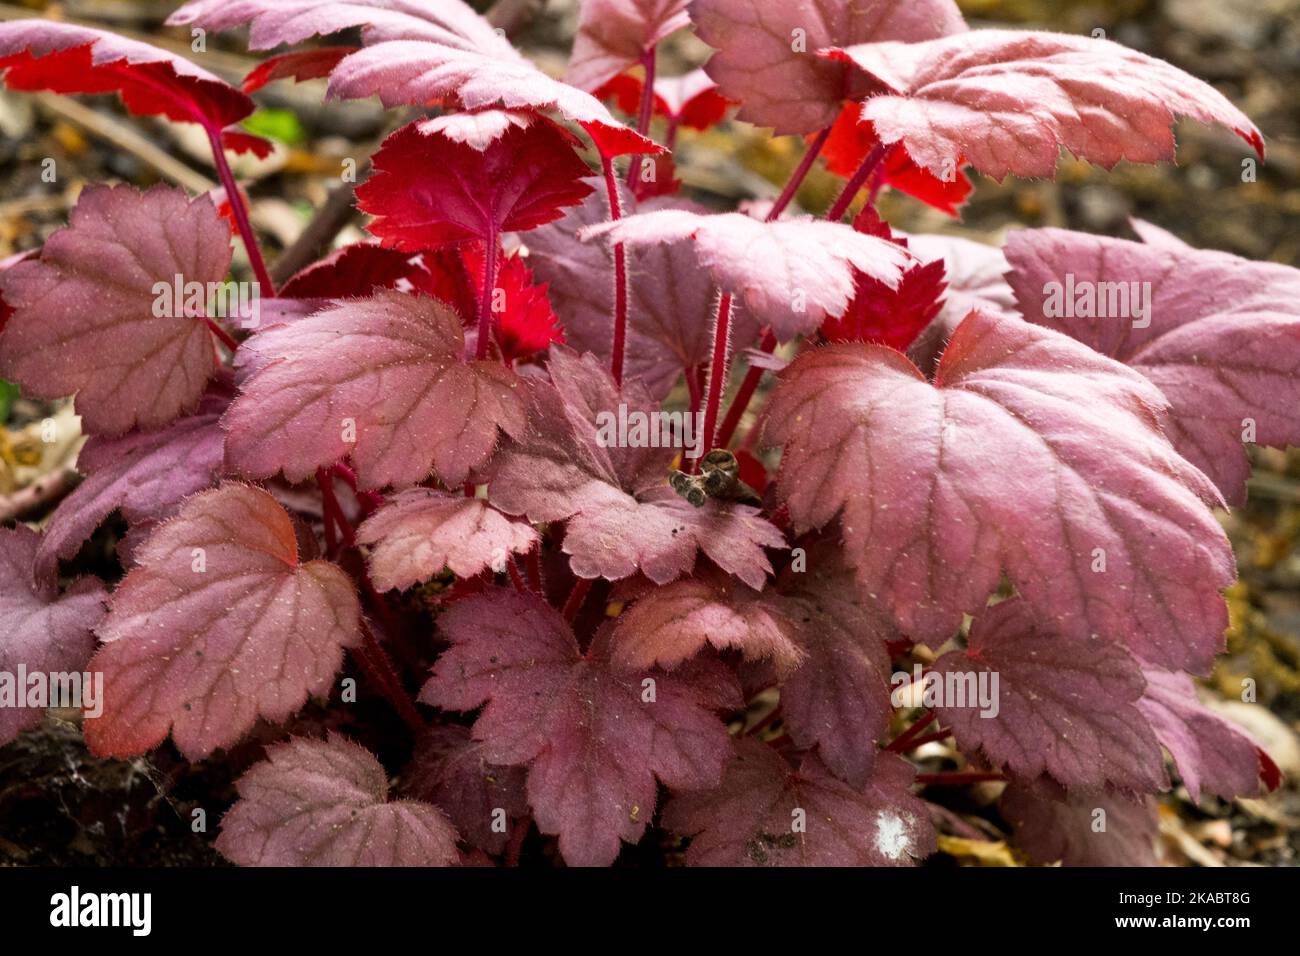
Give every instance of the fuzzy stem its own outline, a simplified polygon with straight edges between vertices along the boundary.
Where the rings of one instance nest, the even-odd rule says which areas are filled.
[[[907,752],[913,740],[934,720],[936,715],[932,712],[926,711],[918,720],[905,730],[885,748],[888,752],[897,753]]]
[[[275,286],[270,277],[252,229],[247,210],[220,141],[220,132],[214,128],[205,126],[209,140],[216,170],[224,188],[254,274],[265,295],[275,296]]]
[[[593,583],[593,579],[578,578],[564,605],[562,612],[566,620],[573,621],[586,598]]]
[[[715,432],[722,395],[725,389],[730,346],[730,324],[732,297],[730,293],[724,293],[719,297],[714,326],[714,346],[711,359],[702,433],[705,441],[704,448],[705,453],[719,446],[714,441]],[[690,459],[689,470],[692,474],[698,471],[700,458]]]
[[[719,429],[716,447],[723,448],[727,447],[743,415],[747,409],[766,369],[758,365],[750,365],[740,387]],[[760,350],[770,355],[776,349],[777,339],[771,331],[767,329],[760,344]]]
[[[527,589],[521,576],[513,556],[506,563],[508,574],[512,584],[516,591],[523,594]]]
[[[639,109],[637,131],[643,136],[647,135],[653,115],[654,95],[654,87],[656,72],[656,57],[657,45],[652,44],[640,57],[644,70],[644,80]],[[629,186],[635,191],[644,158],[643,154],[636,154],[632,158],[629,166],[627,180]]]
[[[529,583],[532,590],[540,594],[544,594],[540,560],[540,543],[529,551],[526,557],[526,570]]]
[[[793,199],[798,189],[802,184],[813,164],[823,148],[831,132],[829,125],[821,131],[807,148],[803,157],[765,218],[769,222],[779,217]]]
[[[335,558],[339,551],[339,542],[338,533],[346,522],[334,492],[329,474],[323,467],[316,470],[316,479],[322,495],[323,517],[327,557]]]
[[[827,219],[833,222],[839,221],[852,202],[858,192],[885,156],[885,146],[878,143],[868,154],[851,177],[827,214]]]
[[[481,360],[486,358],[491,337],[492,315],[492,298],[496,280],[498,238],[495,223],[490,223],[485,243],[484,266],[484,276],[479,308],[476,350],[476,359]]]
[[[628,290],[626,252],[623,243],[616,243],[612,249],[615,273],[615,291],[613,340],[611,360],[611,372],[616,384],[622,386],[628,306]],[[602,155],[602,166],[610,210],[610,221],[619,221],[622,217],[622,208],[612,159]]]
[[[354,657],[365,674],[378,688],[381,693],[411,730],[417,734],[423,733],[427,728],[414,703],[401,684],[391,660],[367,623],[362,619],[361,626],[363,642],[360,648],[354,648]]]
[[[205,316],[205,321],[209,329],[216,338],[233,354],[238,350],[239,344],[230,334],[211,318]]]

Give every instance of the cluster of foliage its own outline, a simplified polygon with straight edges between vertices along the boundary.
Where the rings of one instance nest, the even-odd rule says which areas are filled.
[[[915,787],[1005,778],[1002,813],[1034,860],[1149,862],[1155,793],[1172,785],[1165,752],[1192,796],[1251,794],[1277,773],[1253,742],[1199,704],[1192,682],[1221,652],[1234,556],[1212,509],[1243,500],[1249,465],[1243,440],[1281,446],[1300,440],[1300,272],[1192,247],[1146,224],[1139,243],[1054,229],[1014,231],[1003,250],[959,239],[895,234],[872,210],[886,187],[958,216],[970,177],[1052,176],[1062,149],[1098,165],[1172,160],[1176,116],[1227,126],[1263,158],[1262,134],[1216,90],[1168,64],[1100,38],[968,28],[952,0],[586,0],[566,80],[547,76],[461,0],[191,0],[170,21],[216,32],[246,26],[252,50],[298,47],[264,61],[239,90],[175,54],[94,30],[38,20],[0,24],[0,72],[12,89],[119,94],[130,112],[201,124],[226,188],[214,198],[165,187],[91,186],[46,245],[1,272],[0,374],[44,400],[72,395],[89,439],[79,461],[86,478],[42,528],[0,530],[0,666],[104,674],[104,710],[83,725],[94,754],[129,758],[171,741],[188,760],[203,760],[319,697],[339,711],[346,654],[409,727],[411,759],[395,795],[379,758],[341,733],[290,737],[244,775],[215,845],[237,864],[440,864],[510,858],[533,823],[569,865],[608,865],[652,825],[688,841],[687,862],[708,865],[910,865],[936,850],[935,808]],[[376,241],[345,247],[274,288],[222,149],[266,149],[236,125],[254,109],[248,92],[277,79],[323,78],[331,98],[371,98],[423,114],[385,139],[356,198]],[[715,213],[680,197],[673,150],[679,129],[714,125],[735,118],[808,140],[803,162],[776,201]],[[731,454],[679,459],[677,449],[603,441],[603,415],[655,413],[683,381],[709,450],[730,447],[765,374],[776,376],[755,426]],[[915,710],[891,698],[891,673],[916,661],[936,675],[999,675],[996,714],[941,700],[890,742],[890,723]],[[226,280],[234,228],[263,291],[255,330],[195,299],[159,316],[156,285]],[[1044,290],[1069,276],[1074,284],[1153,283],[1147,322],[1048,307]],[[115,510],[128,522],[120,584],[60,577],[61,567]],[[716,51],[700,72],[657,78],[656,44],[687,27]],[[847,183],[824,217],[787,212],[800,181],[821,160]],[[911,748],[950,734],[963,760],[957,771],[916,777]],[[415,587],[436,606],[433,625],[393,597]],[[40,718],[0,709],[0,743]],[[361,45],[319,46],[312,39],[351,30]],[[746,349],[749,371],[729,390],[729,363]],[[398,641],[432,669],[419,675]],[[741,715],[780,699],[761,721]]]

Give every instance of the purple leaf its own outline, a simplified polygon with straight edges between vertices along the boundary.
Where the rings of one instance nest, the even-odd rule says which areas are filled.
[[[1004,792],[1000,810],[1015,832],[1015,844],[1024,850],[1036,864],[1059,863],[1065,866],[1103,867],[1156,865],[1154,847],[1157,834],[1156,804],[1149,796],[1132,799],[1113,793],[1083,793],[1067,796],[1051,784],[1012,783]]]
[[[237,783],[239,798],[223,819],[216,847],[228,860],[243,866],[319,866],[342,867],[373,866],[448,866],[457,862],[456,833],[438,808],[416,800],[388,800],[389,784],[383,767],[367,749],[333,733],[327,741],[298,738],[267,749],[267,760],[253,766]]]
[[[1220,500],[1208,480],[1174,451],[1158,427],[1165,403],[1153,386],[1136,373],[1054,331],[974,312],[961,324],[947,346],[933,385],[902,355],[885,347],[852,343],[805,352],[786,369],[769,405],[765,441],[785,447],[776,486],[798,534],[842,516],[846,554],[865,593],[872,595],[908,635],[936,646],[955,634],[962,615],[982,608],[1005,570],[1035,616],[1063,637],[1083,638],[1091,634],[1125,642],[1143,661],[1206,670],[1221,647],[1227,612],[1220,591],[1234,579],[1234,560],[1224,532],[1205,505]]]
[[[670,34],[688,24],[687,0],[583,0],[566,80],[578,88],[592,92],[640,61],[642,54]]]
[[[866,787],[858,790],[831,776],[814,756],[807,757],[796,771],[771,747],[751,738],[737,740],[735,755],[718,790],[678,795],[666,807],[662,823],[669,831],[694,837],[686,855],[690,866],[909,866],[935,851],[935,836],[925,804],[909,792],[914,772],[910,764],[891,754],[882,754]]]
[[[558,834],[561,854],[570,866],[598,866],[613,863],[622,842],[638,842],[656,809],[656,778],[672,789],[700,789],[717,784],[729,751],[726,729],[710,711],[738,706],[741,698],[727,670],[695,664],[672,673],[619,674],[609,667],[607,630],[584,655],[565,619],[535,594],[493,589],[455,603],[438,621],[452,647],[439,658],[419,700],[452,710],[468,710],[487,704],[473,727],[474,739],[483,743],[482,756],[492,764],[528,764],[527,794],[538,826],[545,833]]]
[[[1178,451],[1210,476],[1231,504],[1244,503],[1250,469],[1243,445],[1253,442],[1282,448],[1300,441],[1300,296],[1300,270],[1274,263],[1249,261],[1224,252],[1127,241],[1055,229],[1013,231],[1005,248],[1012,267],[1009,279],[1025,319],[1067,334],[1139,371],[1162,391],[1172,407],[1169,435]]]

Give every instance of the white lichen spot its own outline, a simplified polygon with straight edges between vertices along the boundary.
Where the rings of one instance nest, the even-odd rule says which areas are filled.
[[[887,859],[897,861],[912,850],[912,840],[908,831],[911,820],[910,815],[901,815],[893,811],[882,810],[877,813],[876,821],[875,846],[877,851]]]

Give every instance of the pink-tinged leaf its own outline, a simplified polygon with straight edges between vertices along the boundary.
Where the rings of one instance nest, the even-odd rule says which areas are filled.
[[[185,284],[223,282],[231,259],[230,232],[207,197],[189,199],[182,190],[159,186],[142,193],[129,186],[91,186],[82,192],[66,226],[49,237],[38,259],[24,261],[0,274],[0,291],[15,312],[0,334],[0,376],[16,381],[33,397],[52,399],[77,393],[76,409],[89,431],[118,436],[134,427],[158,428],[196,407],[219,361],[214,341],[202,318],[177,303],[159,318],[157,283],[172,291],[179,275]]]
[[[770,325],[779,339],[786,340],[815,330],[826,318],[843,315],[853,296],[858,271],[893,289],[898,286],[903,271],[915,262],[903,247],[876,237],[856,232],[849,226],[797,216],[767,223],[740,213],[704,215],[685,209],[661,209],[586,228],[579,235],[584,241],[601,240],[639,248],[694,240],[696,257],[718,286],[736,296],[761,324]]]
[[[639,571],[660,585],[692,572],[698,551],[755,589],[761,589],[771,566],[763,548],[785,548],[783,536],[752,507],[712,500],[695,509],[668,486],[669,465],[679,450],[669,447],[630,447],[618,440],[617,425],[621,406],[635,419],[650,423],[654,406],[637,383],[626,383],[620,392],[603,364],[589,353],[581,358],[557,348],[548,363],[552,382],[528,382],[528,429],[505,445],[495,460],[489,491],[490,501],[508,514],[524,514],[533,522],[567,521],[563,546],[578,577],[618,580]]]
[[[321,866],[338,867],[379,866],[448,866],[457,862],[456,833],[442,812],[430,804],[414,800],[390,800],[387,775],[376,757],[363,747],[333,733],[327,741],[297,738],[267,749],[267,760],[253,766],[237,782],[239,798],[223,818],[216,848],[224,857],[242,866]]]
[[[936,838],[925,804],[910,792],[914,771],[910,764],[891,754],[882,754],[866,787],[854,788],[831,776],[814,755],[806,757],[796,771],[773,749],[752,738],[736,740],[735,753],[718,790],[677,795],[666,807],[662,823],[667,830],[693,838],[686,854],[691,866],[909,866],[935,851]]]
[[[290,481],[300,481],[349,454],[364,488],[416,484],[432,474],[454,487],[488,459],[497,444],[499,430],[516,437],[525,432],[524,405],[517,376],[498,362],[464,360],[464,333],[458,317],[436,299],[382,290],[369,299],[340,302],[325,311],[257,333],[253,340],[264,357],[275,356],[248,379],[224,420],[229,433],[228,454],[232,466],[253,477],[268,477],[282,471]]]
[[[1244,732],[1200,704],[1192,681],[1184,674],[1149,668],[1144,671],[1147,684],[1146,692],[1137,707],[1151,724],[1160,743],[1170,752],[1181,777],[1194,801],[1199,802],[1203,793],[1208,792],[1227,800],[1242,796],[1256,796],[1260,789],[1260,778],[1269,758]]]
[[[436,104],[472,112],[486,109],[523,110],[554,113],[585,128],[602,154],[612,157],[629,153],[657,154],[665,149],[618,122],[604,105],[589,93],[552,78],[518,55],[506,57],[426,42],[396,41],[370,46],[344,59],[332,72],[328,93],[331,98],[364,98],[377,95],[386,107]]]
[[[974,188],[966,174],[958,169],[945,180],[916,165],[901,144],[893,144],[880,161],[882,172],[874,174],[883,178],[883,184],[895,188],[953,216],[957,216]],[[880,144],[872,125],[861,121],[861,107],[854,102],[845,106],[831,127],[831,131],[822,148],[822,155],[830,171],[846,178],[851,177]]]
[[[598,634],[590,650],[583,655],[565,618],[535,594],[493,589],[456,603],[439,618],[439,627],[453,646],[440,657],[419,698],[424,702],[459,711],[486,705],[472,728],[484,759],[496,764],[528,764],[527,796],[540,830],[558,835],[561,854],[570,866],[598,866],[613,863],[622,842],[637,843],[655,812],[656,778],[672,789],[703,789],[717,784],[730,751],[726,729],[711,711],[740,706],[739,691],[727,670],[699,663],[668,674],[624,674],[612,670],[608,658],[608,630]],[[653,680],[651,694],[642,679]]]
[[[878,758],[876,744],[884,735],[892,712],[889,689],[890,657],[885,643],[896,634],[880,613],[856,597],[852,578],[836,555],[828,549],[808,554],[814,570],[801,573],[787,572],[779,583],[781,611],[793,623],[795,640],[805,656],[804,662],[781,683],[781,706],[788,734],[799,748],[816,748],[823,764],[838,777],[857,788],[867,781]]]
[[[501,233],[528,230],[561,217],[563,207],[579,203],[592,191],[585,179],[590,171],[577,155],[570,134],[550,122],[537,121],[524,128],[512,128],[482,152],[439,135],[426,135],[411,123],[389,136],[373,159],[375,172],[357,191],[358,207],[377,217],[368,229],[390,246],[413,252],[468,240],[486,240]]]
[[[413,254],[371,243],[355,243],[337,250],[321,260],[296,273],[279,291],[279,296],[288,299],[330,299],[368,296],[375,289],[399,287],[404,281],[414,286],[412,279],[419,276],[422,271]]]
[[[223,80],[183,58],[152,45],[93,28],[47,20],[19,20],[0,24],[0,72],[9,88],[26,91],[49,90],[59,93],[118,93],[129,111],[138,115],[159,115],[178,121],[199,123],[216,132],[248,116],[254,110],[253,100]]]
[[[0,746],[7,744],[21,732],[41,723],[45,707],[28,707],[28,682],[17,683],[20,666],[28,675],[45,674],[83,672],[94,648],[93,630],[104,615],[105,592],[98,579],[80,579],[61,596],[53,576],[36,576],[34,570],[41,536],[23,525],[9,529],[0,529],[0,672],[8,676],[17,700],[6,700],[0,708]],[[102,694],[102,683],[93,690]]]
[[[822,47],[893,40],[915,42],[964,31],[967,27],[956,4],[950,0],[812,0],[783,0],[779,3],[757,3],[752,0],[692,0],[689,13],[700,38],[718,50],[704,67],[726,98],[742,103],[737,117],[757,125],[772,127],[777,134],[806,134],[831,125],[847,95],[865,93],[865,83],[842,64],[821,61],[816,54]]]
[[[1129,224],[1140,240],[1150,246],[1164,248],[1174,251],[1181,251],[1193,248],[1187,243],[1180,239],[1172,233],[1151,223],[1135,217],[1129,217]]]
[[[1139,793],[1168,787],[1163,760],[1155,735],[1137,706],[1146,685],[1139,667],[1122,646],[1093,635],[1082,639],[1060,637],[1036,625],[1022,600],[1013,598],[982,611],[974,620],[966,651],[951,651],[933,665],[934,687],[939,702],[935,709],[943,725],[950,727],[963,751],[981,750],[992,764],[1028,780],[1046,773],[1066,787],[1098,789],[1107,784]]]
[[[822,323],[821,334],[830,342],[858,341],[880,343],[904,352],[940,311],[945,285],[942,259],[917,265],[906,270],[894,289],[863,273],[857,273],[853,298],[842,316],[828,319]],[[897,237],[869,205],[855,218],[854,229],[909,248],[909,240],[904,237]]]
[[[1220,592],[1236,575],[1232,553],[1222,529],[1206,505],[1221,501],[1208,479],[1175,452],[1159,428],[1166,406],[1158,391],[1137,373],[1052,330],[972,312],[949,341],[932,385],[904,356],[884,347],[851,343],[806,352],[785,369],[769,404],[765,440],[784,447],[777,487],[798,534],[842,515],[844,547],[862,588],[912,637],[937,646],[955,634],[962,615],[982,609],[1005,571],[1037,619],[1064,638],[1084,639],[1091,634],[1126,643],[1140,659],[1172,667],[1205,670],[1221,647],[1227,612]]]
[[[203,399],[198,410],[155,432],[133,432],[118,438],[90,437],[78,457],[78,468],[86,474],[85,480],[62,501],[47,524],[38,554],[38,566],[43,573],[54,574],[59,560],[72,558],[105,518],[116,509],[130,524],[166,518],[184,498],[211,486],[220,478],[224,463],[224,434],[218,422],[230,399],[224,390],[215,390]]]
[[[215,32],[226,31],[248,24],[250,50],[266,50],[285,44],[297,44],[314,36],[322,36],[360,27],[366,44],[395,40],[423,40],[471,50],[479,50],[503,57],[518,56],[506,38],[495,30],[489,22],[461,0],[253,0],[192,0],[174,11],[167,21],[172,26],[198,26]]]
[[[489,568],[502,572],[511,555],[529,552],[540,538],[530,525],[507,517],[482,500],[417,487],[399,494],[363,522],[358,531],[357,542],[373,546],[367,560],[371,575],[378,590],[403,589],[436,576],[446,569],[461,578],[471,578]]]
[[[355,46],[330,46],[317,48],[280,55],[265,60],[250,72],[243,81],[242,88],[247,93],[255,92],[273,81],[290,78],[298,82],[326,77],[343,58],[357,51]]]
[[[657,666],[671,670],[710,646],[719,651],[733,649],[752,660],[771,660],[779,672],[787,672],[803,660],[804,653],[790,635],[794,628],[775,602],[765,599],[762,594],[723,578],[702,577],[676,581],[650,591],[619,616],[612,638],[611,656],[616,667],[625,670],[642,670]]]
[[[1131,799],[1115,793],[1081,793],[1067,796],[1051,783],[1026,784],[1014,782],[1005,790],[1001,803],[1002,816],[1013,826],[1015,844],[1025,851],[1035,863],[1082,867],[1156,866],[1155,843],[1158,829],[1155,802],[1149,797]]]
[[[1012,231],[1005,250],[1012,268],[1008,278],[1025,319],[1065,333],[1141,372],[1162,391],[1172,407],[1169,436],[1180,452],[1212,478],[1230,504],[1244,503],[1250,468],[1244,445],[1253,442],[1283,448],[1300,440],[1300,271],[1285,265],[1246,260],[1224,252],[1138,243],[1056,229]]]
[[[468,729],[453,725],[431,729],[418,740],[411,762],[403,773],[404,789],[411,794],[435,804],[449,816],[462,840],[493,855],[505,850],[510,834],[496,826],[500,810],[510,819],[520,818],[528,813],[525,770],[521,767],[508,767],[490,763],[483,755],[483,744],[472,739]]]
[[[639,380],[656,400],[666,396],[685,370],[709,363],[713,344],[712,320],[717,294],[709,275],[699,268],[691,240],[641,247],[629,260],[630,287],[625,378]],[[601,188],[558,221],[539,228],[526,238],[531,268],[548,285],[551,301],[563,319],[567,344],[581,352],[593,352],[607,364],[612,351],[613,282],[592,282],[592,276],[613,275],[613,252],[603,244],[581,242],[577,237],[583,228],[609,220],[608,197]],[[760,329],[744,308],[732,307],[732,350],[742,350],[757,340]],[[641,208],[681,208],[702,213],[702,206],[659,200]]]
[[[608,81],[641,61],[642,55],[670,34],[688,24],[687,0],[582,0],[579,20],[566,80],[580,89],[595,91]]]
[[[359,643],[359,603],[351,581],[339,567],[321,560],[301,562],[293,521],[269,493],[232,482],[192,497],[140,547],[136,564],[112,596],[109,615],[97,630],[104,643],[88,666],[104,673],[105,696],[102,716],[85,719],[88,746],[98,755],[123,757],[140,754],[161,743],[170,731],[177,748],[191,761],[239,741],[259,717],[280,722],[301,708],[309,696],[326,694],[342,662],[343,649]]]
[[[1263,158],[1263,137],[1249,119],[1214,88],[1170,64],[1104,39],[1044,32],[979,30],[918,43],[873,43],[823,51],[829,59],[852,64],[889,88],[889,92],[866,99],[861,114],[884,143],[902,142],[915,163],[939,177],[951,176],[964,161],[1000,182],[1006,175],[1052,177],[1062,148],[1080,158],[1109,169],[1122,160],[1151,163],[1175,158],[1173,123],[1179,115],[1232,129]]]
[[[418,122],[418,130],[427,135],[440,135],[453,142],[469,146],[481,153],[513,128],[526,128],[538,119],[537,115],[528,111],[514,110],[484,109],[479,111],[447,113]]]

